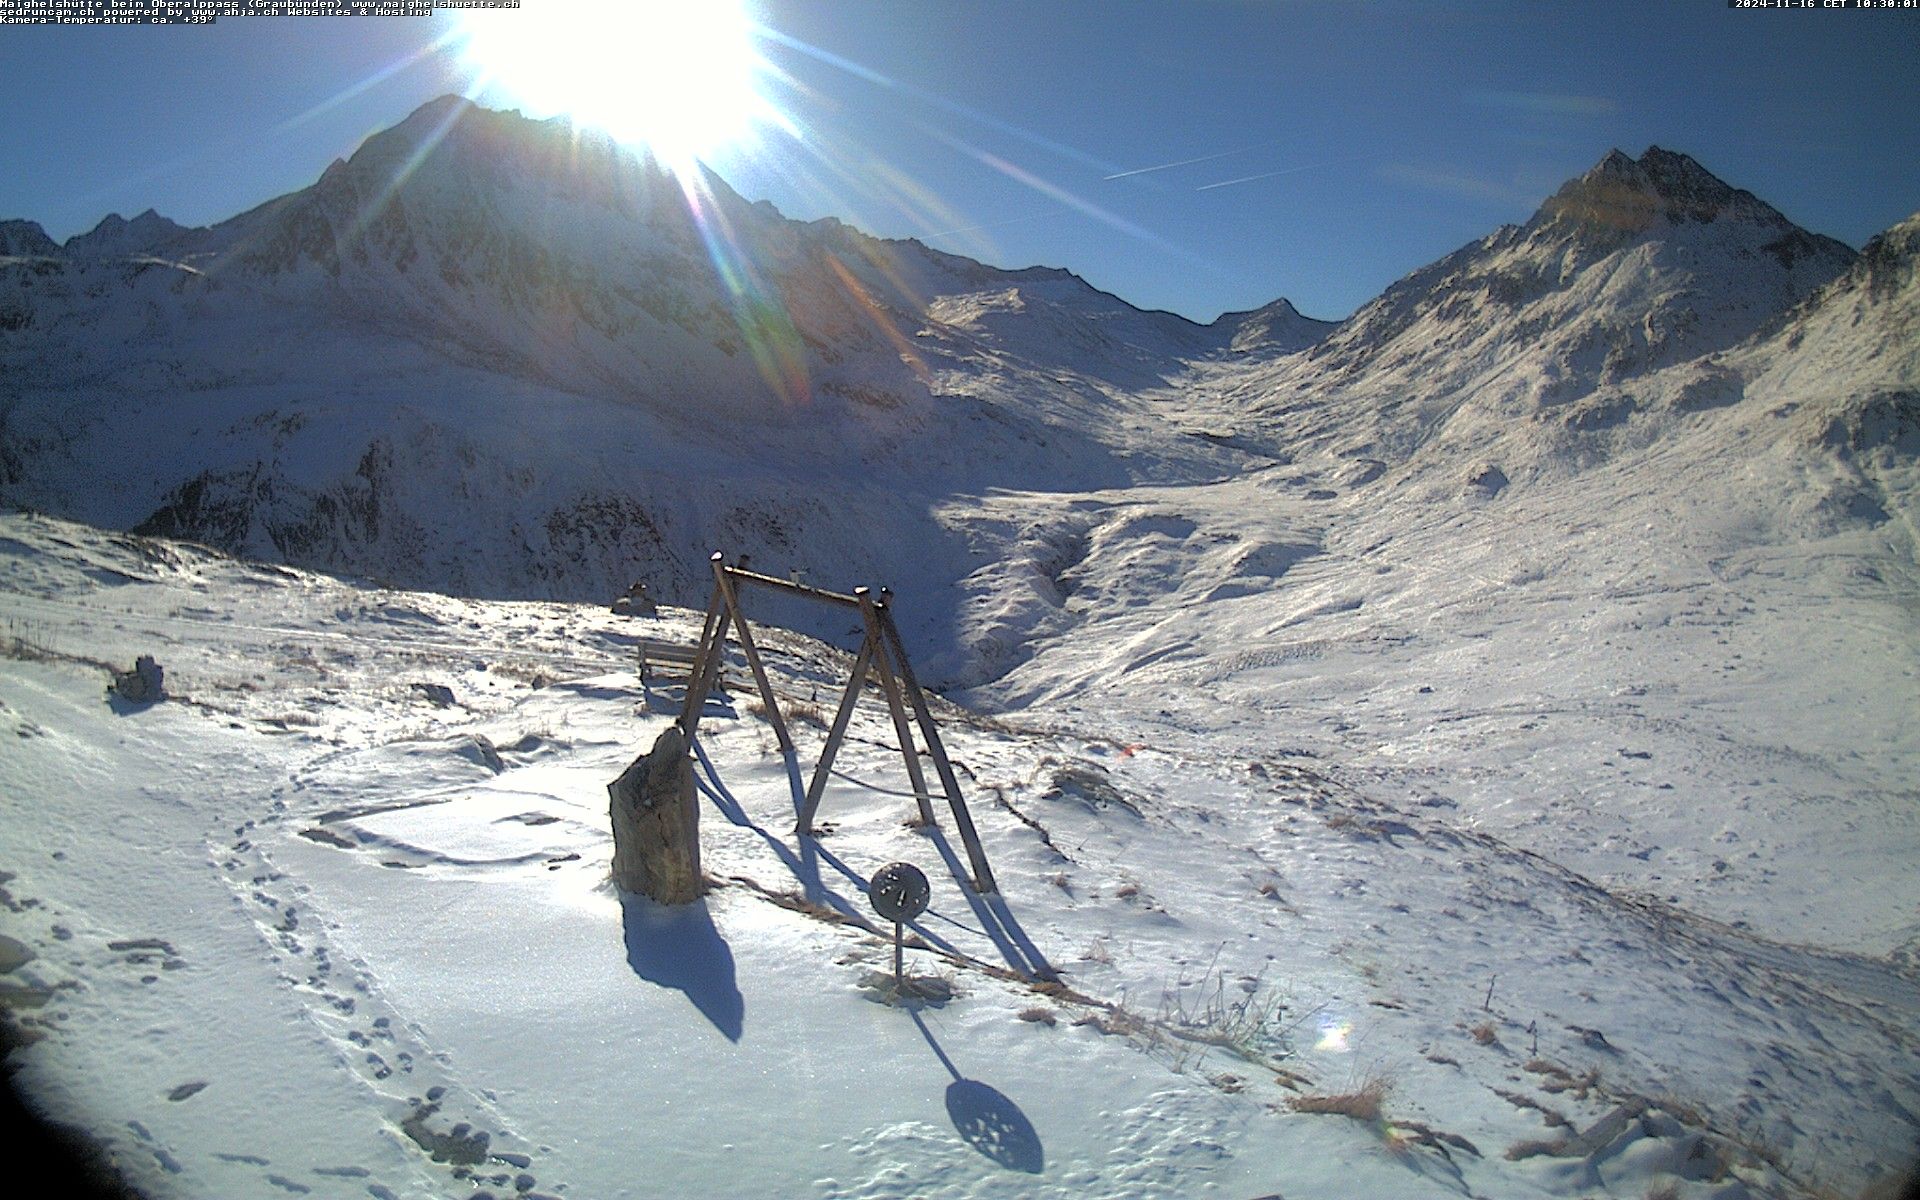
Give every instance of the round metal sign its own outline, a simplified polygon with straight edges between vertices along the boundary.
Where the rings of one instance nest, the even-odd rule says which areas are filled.
[[[895,922],[909,922],[927,910],[930,895],[930,885],[925,875],[915,866],[901,861],[880,868],[870,880],[869,898],[873,907],[882,917]]]

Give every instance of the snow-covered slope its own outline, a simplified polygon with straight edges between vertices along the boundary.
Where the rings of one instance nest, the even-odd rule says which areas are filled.
[[[1908,563],[1920,555],[1920,481],[1920,261],[1920,213],[1869,242],[1852,269],[1734,364],[1748,377],[1747,392],[1756,405],[1770,405],[1769,415],[1787,418],[1803,446],[1826,451],[1845,469],[1830,490],[1814,499],[1827,511],[1888,525],[1904,533]]]
[[[1400,369],[1355,357],[1350,383],[1311,370],[1384,310],[1368,309],[1320,348],[1253,369],[1203,364],[1181,398],[1226,441],[1276,456],[1239,479],[1072,495],[997,496],[950,519],[981,530],[1018,528],[1022,553],[983,566],[969,579],[987,648],[1029,640],[1038,648],[974,696],[992,704],[1067,710],[1208,742],[1280,727],[1293,744],[1461,803],[1470,819],[1613,886],[1648,892],[1784,938],[1911,956],[1920,950],[1920,890],[1884,884],[1920,851],[1911,817],[1916,762],[1914,679],[1920,679],[1920,542],[1916,542],[1915,276],[1911,221],[1888,233],[1834,280],[1761,319],[1749,338],[1668,367],[1585,381],[1583,399],[1510,406],[1500,385],[1457,377],[1461,392],[1398,392],[1380,382]],[[1811,843],[1864,868],[1859,888],[1822,872],[1794,878],[1770,863]],[[1671,221],[1635,235],[1706,237]],[[1429,427],[1411,413],[1423,395],[1439,413]],[[1624,316],[1618,307],[1579,313],[1576,323]],[[1262,390],[1305,379],[1298,395]],[[1022,567],[1045,582],[1021,591]],[[1701,822],[1702,810],[1746,816]]]
[[[0,517],[0,568],[8,614],[0,756],[0,998],[30,1043],[9,1061],[28,1096],[91,1137],[126,1179],[154,1197],[946,1197],[1162,1198],[1220,1196],[1799,1197],[1888,1177],[1907,1149],[1919,1052],[1912,966],[1780,943],[1590,879],[1485,830],[1445,797],[1303,749],[1285,717],[1213,738],[1120,742],[1083,725],[1050,732],[940,710],[1003,893],[971,895],[951,837],[913,832],[885,709],[863,706],[823,807],[824,839],[796,841],[788,766],[742,696],[721,697],[701,725],[705,901],[674,913],[607,891],[606,785],[674,712],[677,682],[642,689],[629,666],[634,636],[692,638],[698,613],[623,620],[598,607],[473,601],[368,587],[35,517]],[[954,998],[913,1011],[874,1003],[873,979],[892,965],[861,881],[901,858],[924,866],[935,890],[908,967],[949,981]],[[835,690],[849,659],[807,639],[767,633],[776,686],[796,707]],[[150,707],[104,702],[99,665],[158,655],[172,698]],[[1784,875],[1819,869],[1830,848],[1788,844],[1769,860]],[[1670,742],[1651,724],[1642,745],[1668,770]],[[1546,850],[1577,851],[1588,831],[1569,825]],[[796,721],[803,770],[823,733]],[[1679,703],[1650,692],[1649,716],[1679,718]]]

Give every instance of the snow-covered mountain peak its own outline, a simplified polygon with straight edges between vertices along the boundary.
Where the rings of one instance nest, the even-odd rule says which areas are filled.
[[[1795,228],[1789,220],[1749,192],[1731,187],[1687,155],[1652,146],[1637,161],[1615,148],[1589,171],[1566,184],[1545,202],[1529,225],[1562,223],[1637,235],[1662,222],[1673,225],[1710,222],[1730,218],[1773,226],[1785,231]]]
[[[271,202],[223,226],[249,266],[275,275],[315,264],[332,276],[379,260],[403,273],[424,248],[444,259],[465,256],[499,233],[529,232],[550,237],[569,227],[576,236],[602,232],[588,224],[586,208],[602,219],[657,218],[680,207],[662,200],[679,195],[655,163],[597,133],[572,129],[562,120],[535,123],[515,113],[494,112],[452,95],[426,104],[393,128],[371,136],[353,155],[330,166],[314,186]],[[421,248],[415,236],[439,236],[453,243]]]
[[[1313,355],[1346,374],[1443,357],[1451,360],[1447,376],[1464,369],[1505,374],[1516,355],[1534,354],[1558,343],[1531,379],[1545,380],[1562,399],[1601,382],[1732,345],[1845,271],[1855,253],[1835,240],[1808,233],[1750,194],[1727,186],[1685,155],[1653,147],[1638,161],[1614,150],[1590,171],[1560,188],[1526,225],[1505,227],[1402,280],[1340,327]],[[1456,393],[1464,380],[1439,378],[1423,366],[1416,377]]]
[[[61,249],[67,256],[77,258],[117,258],[148,254],[159,254],[175,247],[195,232],[148,208],[130,221],[114,212],[101,220],[91,231],[70,238]]]
[[[214,231],[232,267],[267,281],[280,295],[354,314],[376,308],[423,340],[575,390],[672,400],[700,396],[700,404],[777,419],[824,396],[857,394],[894,409],[926,399],[930,356],[993,354],[1051,380],[1059,366],[1128,386],[1161,379],[1183,359],[1218,350],[1216,334],[1170,313],[1144,313],[1057,267],[1004,270],[933,250],[917,242],[876,240],[836,220],[792,222],[766,202],[748,203],[713,173],[677,178],[652,157],[560,120],[535,121],[449,97],[426,106],[330,168],[314,186],[265,205]]]
[[[59,247],[37,222],[22,219],[0,220],[0,257],[17,256],[46,256],[58,253]]]
[[[1284,297],[1249,312],[1224,314],[1214,322],[1213,329],[1231,330],[1230,348],[1236,353],[1265,352],[1288,353],[1304,349],[1318,342],[1338,326],[1336,322],[1318,320],[1304,316]]]
[[[1878,281],[1884,289],[1912,284],[1920,258],[1920,212],[1917,212],[1869,241],[1861,252],[1856,271]]]
[[[345,174],[395,189],[405,188],[417,198],[441,190],[488,199],[505,189],[549,190],[610,205],[678,193],[664,168],[644,149],[624,146],[600,131],[575,126],[563,117],[535,121],[516,111],[490,110],[454,94],[426,103],[394,127],[373,135],[345,161]],[[704,172],[700,186],[730,205],[743,203],[718,177]]]
[[[1857,255],[1842,243],[1801,230],[1765,203],[1718,180],[1689,157],[1656,147],[1637,160],[1616,151],[1557,191],[1527,224],[1504,227],[1405,277],[1305,353],[1250,363],[1219,392],[1228,409],[1284,415],[1289,453],[1307,445],[1365,461],[1426,463],[1443,493],[1479,476],[1498,445],[1524,432],[1524,446],[1502,450],[1504,477],[1517,481],[1530,471],[1576,469],[1605,455],[1603,443],[1637,403],[1665,409],[1668,389],[1640,386],[1656,373],[1725,352],[1769,328],[1848,270]],[[1682,410],[1733,403],[1740,391],[1718,367],[1702,366],[1698,379],[1670,379]]]

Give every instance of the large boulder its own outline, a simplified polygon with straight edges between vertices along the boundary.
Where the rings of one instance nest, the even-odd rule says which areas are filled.
[[[114,673],[110,694],[133,704],[152,704],[166,698],[164,683],[164,670],[151,656],[143,655],[138,658],[132,671]]]
[[[676,724],[661,733],[651,750],[638,758],[608,787],[614,846],[611,874],[614,883],[623,890],[646,895],[657,902],[670,905],[691,903],[703,893],[698,834],[698,807],[687,738]]]

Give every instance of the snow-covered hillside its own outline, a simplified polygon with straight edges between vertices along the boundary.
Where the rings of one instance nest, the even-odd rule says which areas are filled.
[[[1845,270],[1855,255],[1843,245],[1799,229],[1761,201],[1716,179],[1691,159],[1654,146],[1637,161],[1614,150],[1589,172],[1561,188],[1525,225],[1505,227],[1404,278],[1304,353],[1279,356],[1263,369],[1236,363],[1218,373],[1224,404],[1239,414],[1254,411],[1269,419],[1275,444],[1294,454],[1307,447],[1352,457],[1398,460],[1435,441],[1458,446],[1549,411],[1579,428],[1605,424],[1616,414],[1618,393],[1653,371],[1711,355],[1739,343]]]
[[[940,558],[942,537],[925,517],[929,497],[1044,479],[1082,488],[1229,470],[1230,456],[1201,440],[1158,437],[1163,424],[1133,393],[1236,332],[1136,310],[1059,270],[998,271],[909,242],[878,242],[832,220],[802,226],[742,200],[712,176],[684,186],[644,157],[585,135],[448,100],[427,106],[300,191],[209,230],[185,231],[157,216],[110,221],[55,252],[34,226],[12,223],[0,269],[0,476],[5,498],[109,526],[186,533],[240,552],[472,595],[602,598],[643,577],[660,593],[694,601],[716,544],[780,571],[835,565],[877,574],[867,531],[892,528]],[[935,562],[929,578],[952,580],[958,563]]]
[[[1920,888],[1855,888],[1821,873],[1793,879],[1770,864],[1794,846],[1824,843],[1835,861],[1878,861],[1863,877],[1884,882],[1914,860],[1915,680],[1920,678],[1916,452],[1920,452],[1914,244],[1908,221],[1823,286],[1747,315],[1751,337],[1668,367],[1585,382],[1585,396],[1513,407],[1504,374],[1454,377],[1458,392],[1398,390],[1404,347],[1362,335],[1388,305],[1366,308],[1317,348],[1251,368],[1205,363],[1167,403],[1229,445],[1267,443],[1274,457],[1233,479],[1089,493],[1001,495],[948,512],[956,526],[1019,531],[1021,553],[974,572],[980,658],[1005,645],[1033,645],[973,698],[989,704],[1109,714],[1118,696],[1159,689],[1169,702],[1138,716],[1173,738],[1276,737],[1462,804],[1468,818],[1611,885],[1653,894],[1780,937],[1905,956],[1920,952]],[[1756,237],[1748,204],[1731,232],[1700,228],[1696,208],[1636,228],[1633,253],[1657,262],[1671,247]],[[1286,390],[1344,345],[1351,382],[1326,377]],[[1495,343],[1519,361],[1542,352],[1510,328]],[[1723,827],[1699,821],[1701,803],[1751,814]],[[1580,308],[1575,323],[1624,319],[1624,305]],[[1408,404],[1437,405],[1431,424],[1410,418]],[[1534,224],[1562,221],[1556,201]],[[1456,362],[1432,350],[1432,373]]]
[[[0,549],[10,642],[3,662],[4,1003],[30,1044],[10,1061],[27,1096],[86,1130],[129,1181],[151,1196],[1036,1197],[1804,1196],[1817,1182],[1849,1189],[1896,1168],[1911,1132],[1917,1006],[1910,965],[1774,941],[1564,868],[1591,835],[1567,825],[1538,854],[1476,827],[1467,805],[1304,745],[1286,716],[1212,737],[1126,742],[1041,709],[1005,724],[942,708],[947,737],[1004,891],[973,895],[954,845],[911,830],[884,708],[862,710],[812,843],[793,837],[794,797],[770,729],[735,696],[714,704],[701,729],[706,901],[673,913],[607,890],[606,784],[676,709],[677,681],[640,687],[629,658],[634,637],[691,639],[697,613],[618,619],[601,608],[479,601],[378,589],[33,517],[6,517]],[[891,958],[860,881],[900,858],[923,865],[936,888],[910,967],[950,982],[953,998],[915,1010],[878,1004],[871,990]],[[848,657],[796,636],[767,636],[777,687],[797,707],[836,690]],[[150,707],[103,700],[103,669],[154,653],[172,697]],[[1620,750],[1630,768],[1663,772],[1683,703],[1651,692],[1651,734]],[[1783,877],[1828,871],[1832,846],[1787,843],[1767,858]],[[1696,824],[1742,826],[1740,803],[1687,793]],[[803,770],[823,732],[796,721]],[[1571,745],[1535,761],[1577,770]],[[1438,704],[1471,706],[1442,678]]]
[[[1809,1196],[1886,1180],[1912,1158],[1920,1128],[1920,708],[1920,216],[1853,254],[1670,151],[1608,155],[1535,214],[1412,274],[1336,328],[1276,303],[1205,326],[1135,309],[1059,270],[1001,270],[824,221],[806,225],[557,126],[440,101],[368,143],[310,188],[203,231],[145,213],[56,246],[30,221],[0,222],[0,500],[54,514],[4,517],[0,879],[0,996],[38,1042],[16,1055],[28,1093],[88,1131],[151,1194],[715,1196]],[[695,638],[698,612],[621,622],[603,604],[636,577],[671,601],[704,603],[714,548],[835,588],[890,584],[920,671],[974,710],[942,709],[1003,887],[1004,905],[962,891],[950,846],[899,829],[900,798],[836,783],[819,845],[795,840],[786,766],[743,700],[703,728],[709,868],[722,886],[694,914],[671,918],[606,893],[605,785],[668,719],[674,688],[643,694],[629,668],[633,637]],[[882,962],[858,882],[891,857],[927,865],[939,890],[922,954],[961,994],[916,1016],[862,999],[861,976]],[[844,626],[758,594],[784,693],[829,705],[848,662]],[[102,704],[103,666],[158,654],[178,696],[150,709]],[[845,772],[891,789],[890,724],[865,713]],[[822,735],[802,718],[802,768]]]
[[[1599,465],[1658,426],[1626,419],[1648,405],[1690,412],[1730,405],[1740,384],[1718,358],[1847,268],[1851,251],[1804,231],[1682,156],[1655,148],[1637,161],[1616,152],[1547,201],[1538,215],[1413,274],[1333,331],[1281,302],[1204,327],[1131,307],[1058,270],[1001,271],[907,242],[878,242],[834,221],[796,225],[709,178],[683,186],[648,160],[596,139],[450,99],[427,106],[301,191],[208,230],[186,230],[150,212],[53,246],[28,222],[10,222],[0,272],[0,498],[104,525],[195,537],[239,553],[468,595],[601,599],[644,577],[658,594],[697,604],[715,546],[774,570],[895,578],[930,592],[916,630],[936,679],[977,684],[1027,658],[1051,618],[1023,572],[1072,550],[1027,520],[992,528],[933,515],[996,492],[1072,494],[1237,477],[1267,461],[1305,461],[1337,489],[1395,467],[1437,479],[1440,493]],[[977,601],[960,584],[984,567],[1000,595]]]

